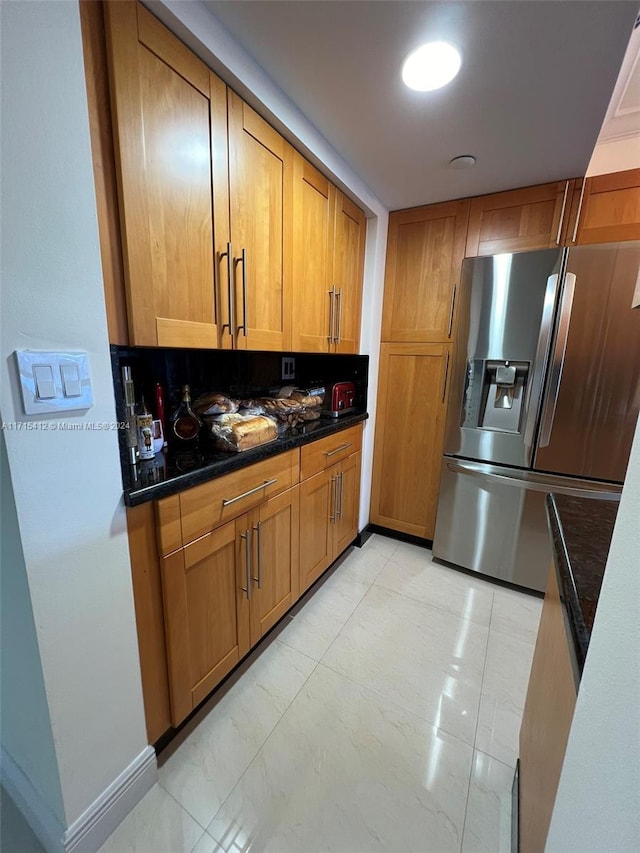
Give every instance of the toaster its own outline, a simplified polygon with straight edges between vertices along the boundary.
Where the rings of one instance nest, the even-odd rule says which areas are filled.
[[[326,405],[325,414],[331,417],[337,417],[352,412],[355,407],[355,386],[353,382],[345,381],[347,382],[338,382],[329,386],[329,393],[326,399]]]

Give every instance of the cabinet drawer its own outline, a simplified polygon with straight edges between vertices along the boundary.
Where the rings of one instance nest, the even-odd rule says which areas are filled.
[[[299,479],[299,450],[295,449],[223,476],[174,496],[158,502],[157,507],[160,549],[163,554],[188,543],[246,512],[270,497],[284,491],[297,483]],[[177,541],[176,506],[179,505],[180,541]],[[172,536],[164,535],[165,522],[170,522]]]
[[[336,434],[314,442],[301,448],[300,479],[302,481],[338,462],[357,451],[361,450],[362,438],[362,423]]]

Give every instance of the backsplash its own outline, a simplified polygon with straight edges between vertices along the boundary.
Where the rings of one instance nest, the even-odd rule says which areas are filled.
[[[366,411],[369,357],[365,355],[350,355],[186,349],[128,347],[111,345],[111,355],[117,411],[122,414],[123,397],[121,367],[127,365],[131,367],[137,402],[143,395],[149,409],[153,410],[155,382],[160,382],[165,392],[167,415],[177,406],[181,398],[181,389],[184,384],[190,384],[192,400],[203,392],[220,391],[232,397],[249,397],[269,394],[286,385],[301,387],[314,384],[328,384],[340,381],[353,381],[356,388],[356,411]],[[295,379],[282,380],[282,360],[285,356],[295,358]]]

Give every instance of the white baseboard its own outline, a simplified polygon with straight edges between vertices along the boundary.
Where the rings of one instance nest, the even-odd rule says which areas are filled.
[[[2,774],[2,784],[21,812],[48,853],[95,853],[115,829],[157,781],[157,763],[154,748],[148,745],[66,831],[58,819],[51,811],[27,778],[5,750],[1,750]]]
[[[147,746],[134,760],[66,831],[63,838],[63,848],[66,853],[95,853],[121,822],[153,786],[158,778],[156,755],[153,747]]]
[[[48,853],[65,853],[63,843],[64,826],[59,819],[50,809],[27,777],[2,746],[0,750],[1,780],[2,785],[24,817],[38,839]]]

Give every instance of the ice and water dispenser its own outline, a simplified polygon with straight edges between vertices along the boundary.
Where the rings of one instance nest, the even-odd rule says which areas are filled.
[[[525,409],[525,400],[531,369],[531,362],[506,360],[470,359],[468,363],[461,426],[473,429],[482,429],[508,433],[520,433],[522,428],[522,416]]]

